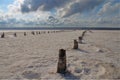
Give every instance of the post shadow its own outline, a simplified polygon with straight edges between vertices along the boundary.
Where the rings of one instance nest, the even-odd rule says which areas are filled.
[[[68,71],[67,70],[66,74],[59,74],[66,80],[80,80],[81,76],[76,76],[72,73]]]

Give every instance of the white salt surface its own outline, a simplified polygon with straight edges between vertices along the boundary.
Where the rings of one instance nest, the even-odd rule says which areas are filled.
[[[78,38],[82,33],[83,31],[78,30],[76,31],[58,31],[54,33],[51,30],[49,34],[47,30],[45,33],[44,33],[33,35],[32,36],[31,31],[15,31],[10,32],[10,31],[5,32],[5,38],[0,38],[0,79],[21,80],[29,80],[33,79],[37,80],[52,79],[60,79],[64,80],[75,79],[88,79],[86,80],[93,79],[109,79],[120,79],[120,31],[94,31],[94,30],[91,32],[87,31],[84,38],[84,44],[79,44],[79,49],[77,50],[73,50],[73,40]],[[68,72],[64,75],[56,73],[58,59],[59,49],[63,49],[62,48],[66,50],[67,58],[67,68]],[[16,32],[17,36],[15,38],[13,34]],[[24,32],[28,32],[26,36],[24,36]],[[1,30],[0,34],[2,34]],[[45,31],[41,31],[39,32],[43,32]]]

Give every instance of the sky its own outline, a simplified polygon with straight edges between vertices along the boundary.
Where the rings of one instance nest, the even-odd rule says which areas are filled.
[[[119,27],[120,29],[120,0],[0,0],[0,27]]]

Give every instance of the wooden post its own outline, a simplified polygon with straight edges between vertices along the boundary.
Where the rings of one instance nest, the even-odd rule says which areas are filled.
[[[66,72],[66,67],[67,69],[66,64],[66,50],[62,49],[60,49],[59,52],[59,58],[57,68],[57,73],[60,73],[65,74]]]
[[[31,33],[34,35],[36,34],[32,31]]]
[[[74,44],[73,49],[78,49],[78,44],[77,40],[74,40]]]
[[[14,33],[14,37],[17,37],[17,35],[18,34]]]
[[[80,37],[82,36],[78,37],[79,43],[82,43],[82,37]]]
[[[24,32],[24,36],[26,36],[26,32]]]
[[[84,30],[86,31],[83,31],[82,36],[83,37],[86,35],[84,34],[88,31]]]
[[[1,38],[4,38],[5,36],[4,31],[3,34],[2,33]]]

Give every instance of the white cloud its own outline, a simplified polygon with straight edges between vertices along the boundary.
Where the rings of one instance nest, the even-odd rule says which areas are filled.
[[[48,12],[53,9],[57,10],[62,17],[68,17],[75,14],[84,12],[85,11],[90,11],[104,2],[104,0],[24,0],[24,1],[21,5],[21,12],[25,13],[32,12],[40,10],[41,11],[48,11]]]
[[[61,10],[62,14],[62,17],[68,17],[75,14],[80,13],[78,14],[88,11],[86,12],[91,12],[94,8],[98,6],[104,2],[104,0],[73,0],[75,1],[70,1],[72,2],[67,5],[66,6],[65,8]],[[92,3],[92,4],[91,5],[91,3]]]
[[[120,3],[113,3],[114,0],[77,0],[49,0],[14,0],[14,2],[12,4],[8,5],[8,12],[3,12],[5,11],[0,10],[0,26],[7,25],[8,27],[11,23],[12,26],[18,26],[16,25],[25,26],[52,26],[48,20],[49,16],[52,16],[59,21],[58,23],[57,21],[56,26],[66,26],[70,27],[75,26],[79,27],[92,26],[90,27],[97,26],[120,26]],[[43,4],[37,3],[36,5],[36,2],[39,2],[42,1]],[[29,11],[26,11],[27,8],[29,8]],[[49,1],[48,2],[48,3],[45,2]],[[56,2],[56,4],[55,3],[52,2]],[[57,5],[59,3],[61,4]],[[51,11],[52,10],[54,11]],[[93,11],[95,12],[92,12]]]
[[[118,15],[119,14],[120,16],[120,3],[112,4],[112,2],[109,2],[105,4],[104,5],[99,12],[99,15],[113,15],[113,16],[117,14]]]
[[[99,17],[97,21],[98,25],[99,24],[105,25],[104,24],[111,26],[116,26],[120,27],[120,3],[114,3],[111,1],[112,2],[108,2],[105,4],[103,6],[98,13],[98,17]]]

